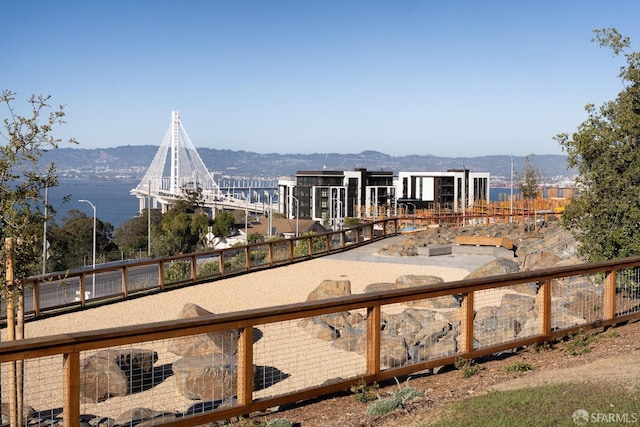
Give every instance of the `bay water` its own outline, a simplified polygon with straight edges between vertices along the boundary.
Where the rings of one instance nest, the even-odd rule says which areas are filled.
[[[91,202],[96,208],[96,215],[99,220],[110,223],[116,228],[137,215],[139,210],[139,200],[129,192],[138,185],[139,181],[92,180],[62,178],[57,187],[50,188],[48,193],[49,203],[57,211],[56,222],[61,224],[68,211],[74,209],[82,211],[89,217],[93,217],[93,209],[88,203],[78,201],[83,199]],[[510,188],[490,188],[490,201],[506,200],[510,192]],[[66,195],[70,196],[69,203],[63,203],[63,199]],[[514,195],[519,192],[514,188]]]

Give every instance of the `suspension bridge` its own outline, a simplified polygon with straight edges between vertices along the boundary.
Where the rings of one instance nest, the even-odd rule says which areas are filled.
[[[172,111],[171,123],[151,164],[141,181],[130,193],[139,199],[140,213],[146,208],[160,209],[164,214],[169,207],[187,196],[189,192],[200,191],[202,203],[211,210],[214,217],[220,210],[242,210],[261,214],[273,210],[273,204],[277,189],[277,181],[225,179],[220,183],[216,181],[205,165],[183,126],[177,111]]]

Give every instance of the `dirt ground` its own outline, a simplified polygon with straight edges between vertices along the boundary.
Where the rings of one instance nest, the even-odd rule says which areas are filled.
[[[257,425],[269,419],[285,418],[296,426],[306,427],[361,426],[407,427],[425,425],[446,415],[451,404],[466,397],[480,395],[493,390],[506,390],[569,382],[605,382],[640,392],[640,321],[619,325],[606,331],[600,329],[586,332],[584,336],[594,336],[593,340],[588,346],[589,352],[575,356],[568,355],[567,348],[572,344],[570,339],[552,343],[544,348],[525,348],[515,353],[505,354],[476,361],[481,369],[475,375],[465,378],[460,370],[448,366],[437,374],[419,374],[411,376],[407,384],[425,393],[423,397],[408,402],[406,406],[383,416],[372,418],[366,414],[367,404],[356,401],[352,393],[347,392],[311,402],[306,402],[268,414],[255,414],[251,420],[242,421]],[[376,394],[382,397],[392,394],[398,387],[394,380],[381,385]],[[533,370],[513,373],[504,368],[517,362],[533,366]],[[408,378],[400,378],[401,386]]]

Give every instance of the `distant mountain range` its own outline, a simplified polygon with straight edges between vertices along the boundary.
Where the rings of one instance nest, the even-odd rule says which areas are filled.
[[[364,151],[360,153],[329,153],[295,154],[261,153],[205,148],[197,148],[198,153],[209,170],[217,176],[221,175],[237,178],[254,178],[275,179],[295,176],[298,170],[352,170],[356,168],[365,168],[369,170],[404,171],[444,171],[463,167],[475,171],[490,171],[493,183],[510,180],[512,158],[515,175],[524,170],[525,160],[524,156],[492,155],[477,157],[457,157],[451,158],[426,155],[393,156],[375,151]],[[160,147],[149,145],[134,146],[128,145],[111,148],[93,149],[71,148],[59,148],[48,151],[43,157],[44,162],[54,162],[62,176],[73,176],[81,178],[118,179],[141,179]],[[541,173],[546,183],[559,183],[574,176],[576,172],[567,169],[566,155],[530,155],[531,164]]]

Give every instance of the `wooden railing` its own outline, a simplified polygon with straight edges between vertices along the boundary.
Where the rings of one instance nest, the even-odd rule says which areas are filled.
[[[176,338],[232,330],[240,331],[237,346],[237,392],[234,404],[223,409],[209,410],[183,416],[162,424],[169,426],[192,426],[345,390],[363,379],[369,383],[449,364],[454,364],[457,358],[471,359],[507,350],[549,341],[581,329],[603,327],[640,318],[640,257],[570,266],[401,289],[253,310],[98,331],[66,334],[1,343],[0,348],[0,363],[22,361],[36,363],[43,358],[62,355],[65,366],[53,364],[63,375],[51,370],[47,376],[64,383],[63,412],[66,426],[77,426],[82,412],[80,394],[82,355],[96,350],[133,345],[157,348]],[[415,357],[398,364],[391,363],[381,348],[385,332],[382,326],[384,315],[420,301],[434,301],[442,297],[455,298],[459,304],[452,308],[459,337],[455,349],[436,356]],[[293,341],[300,320],[348,313],[363,312],[365,344],[362,348],[362,364],[346,367],[339,375],[328,378],[316,375],[337,358],[331,357],[317,362],[308,349],[319,339],[308,336],[303,343]],[[527,288],[531,299],[535,299],[535,309],[528,313],[535,326],[526,333],[500,336],[488,346],[477,339],[481,329],[476,318],[480,305],[507,291],[518,295],[523,286]],[[302,352],[294,358],[299,367],[295,372],[312,372],[315,376],[302,386],[258,397],[254,381],[257,349],[265,339],[270,350],[259,354],[272,366],[281,366],[287,356],[294,352]],[[565,305],[559,304],[563,291],[576,284],[576,280],[584,280],[582,292],[574,302],[582,307],[581,317],[567,323]],[[281,335],[265,335],[258,341],[254,331],[272,327],[277,330],[286,329]],[[595,297],[584,300],[585,290]],[[5,401],[6,388],[2,386],[2,400]],[[122,407],[123,412],[131,408]]]
[[[100,303],[108,300],[117,301],[135,294],[156,292],[173,287],[205,282],[313,258],[364,245],[376,240],[398,234],[398,219],[387,218],[371,223],[328,233],[306,235],[288,239],[282,239],[222,249],[143,260],[112,263],[76,272],[63,272],[31,277],[26,281],[25,302],[25,313],[27,317],[38,317],[44,314],[59,313],[84,307],[89,304]],[[6,319],[6,310],[2,310],[1,319]]]

